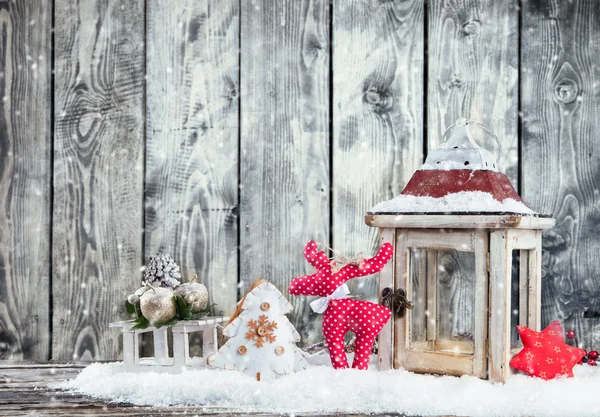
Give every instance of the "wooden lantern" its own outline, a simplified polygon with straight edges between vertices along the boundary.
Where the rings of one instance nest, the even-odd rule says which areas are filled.
[[[450,139],[428,155],[425,163],[413,176],[400,196],[376,206],[365,216],[366,224],[380,228],[381,243],[390,241],[395,247],[394,262],[390,262],[380,274],[379,285],[380,294],[392,290],[400,296],[403,290],[414,305],[405,317],[393,316],[379,336],[379,369],[402,368],[413,371],[457,375],[467,374],[496,381],[505,381],[510,374],[509,360],[521,347],[514,329],[518,324],[540,331],[541,273],[541,230],[554,226],[554,218],[535,213],[524,204],[505,175],[498,171],[498,164],[490,152],[478,146],[470,136],[469,122],[460,118],[453,127]]]

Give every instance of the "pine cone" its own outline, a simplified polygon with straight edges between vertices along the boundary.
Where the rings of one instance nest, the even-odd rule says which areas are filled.
[[[149,284],[155,287],[165,287],[174,288],[180,285],[180,281],[181,277],[180,268],[170,255],[158,254],[155,256],[149,258],[144,275],[143,284]]]

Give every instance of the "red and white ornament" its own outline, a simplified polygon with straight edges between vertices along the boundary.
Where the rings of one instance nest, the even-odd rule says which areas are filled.
[[[318,313],[324,313],[323,324],[323,331],[328,347],[333,367],[337,369],[349,368],[344,347],[344,335],[349,331],[354,332],[356,336],[355,356],[352,367],[360,369],[368,369],[371,350],[376,336],[391,316],[391,311],[387,308],[377,304],[348,298],[349,291],[344,283],[353,278],[369,275],[380,271],[391,258],[393,253],[393,247],[388,243],[384,243],[374,257],[367,259],[363,259],[357,264],[349,264],[342,267],[336,273],[332,272],[332,266],[325,252],[319,252],[316,242],[310,240],[305,247],[304,257],[317,270],[316,274],[294,278],[288,287],[291,295],[300,295],[319,296],[323,298],[310,303],[313,310]]]

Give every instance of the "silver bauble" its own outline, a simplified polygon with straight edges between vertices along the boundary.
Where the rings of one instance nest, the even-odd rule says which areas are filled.
[[[176,305],[175,298],[171,289],[167,288],[153,288],[143,294],[140,298],[140,306],[142,314],[152,325],[164,323],[172,319],[176,316]]]
[[[127,301],[131,304],[138,304],[140,300],[140,298],[138,295],[134,294],[129,294],[127,298]]]
[[[197,283],[185,283],[176,288],[175,293],[180,294],[189,306],[192,313],[197,313],[201,311],[206,309],[208,305],[208,293],[207,289],[203,284]]]

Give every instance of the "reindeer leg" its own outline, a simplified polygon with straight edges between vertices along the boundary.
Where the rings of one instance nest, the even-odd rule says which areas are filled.
[[[348,329],[348,325],[344,323],[340,320],[334,323],[332,316],[327,310],[326,315],[323,321],[323,331],[332,364],[335,369],[345,369],[349,367],[345,350],[344,341],[344,337]]]

